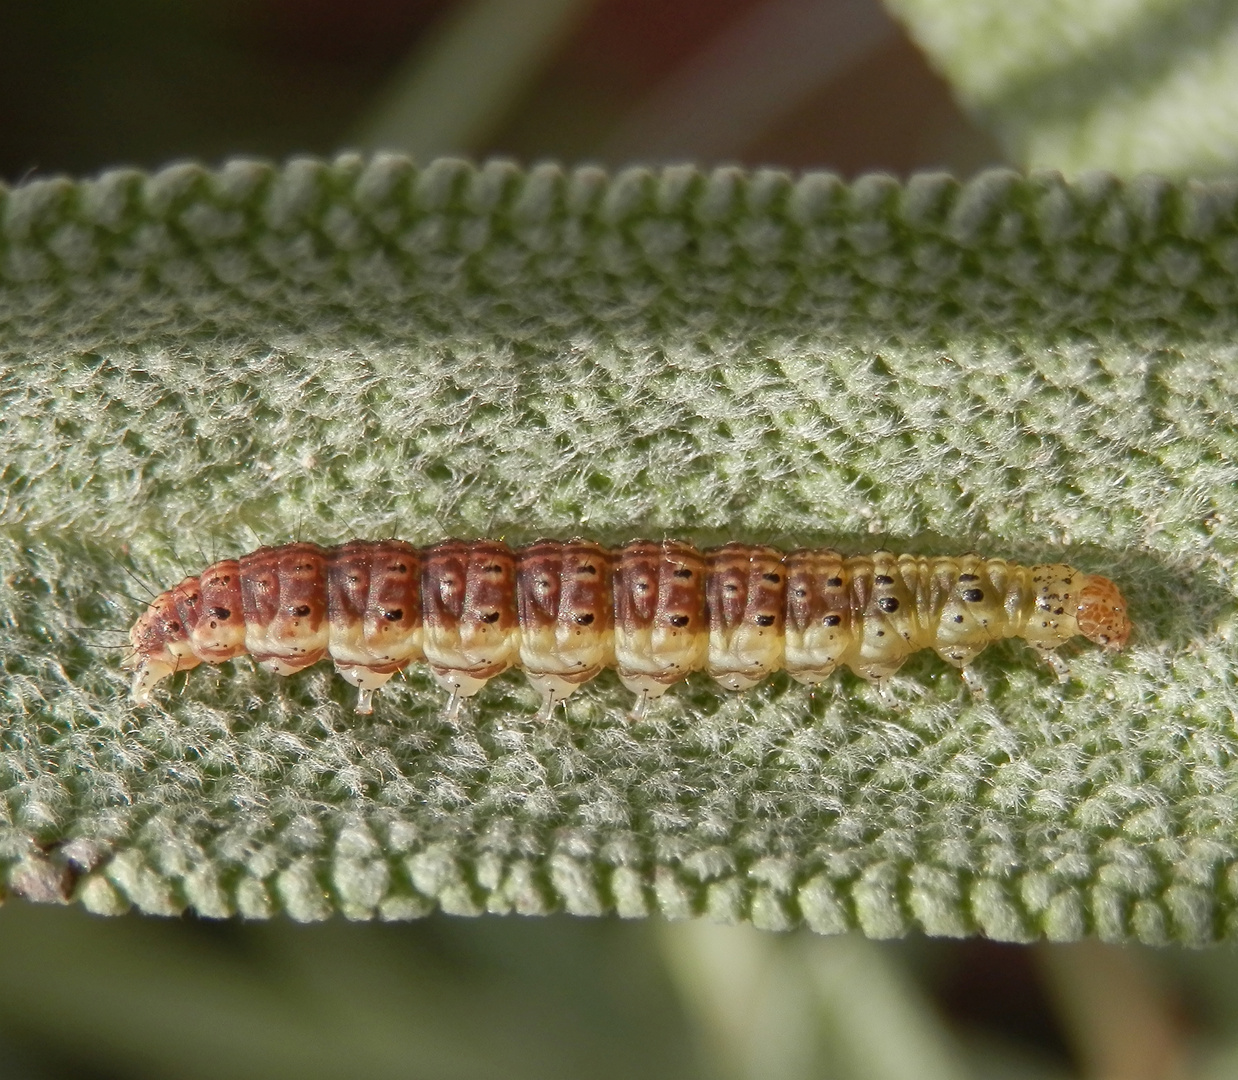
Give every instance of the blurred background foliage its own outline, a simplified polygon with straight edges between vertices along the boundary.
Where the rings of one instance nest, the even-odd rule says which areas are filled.
[[[963,176],[989,164],[1217,176],[1238,161],[1238,2],[1223,0],[903,0],[737,0],[3,0],[0,4],[0,177],[11,183],[32,176],[235,156],[329,155],[343,148],[599,162],[729,162],[838,171],[945,169]],[[1060,1077],[1238,1077],[1238,958],[1231,947],[1198,952],[1098,945],[1016,947],[977,940],[878,942],[682,922],[434,917],[399,925],[210,922],[133,917],[100,921],[79,909],[9,903],[0,913],[0,1077],[523,1077]]]

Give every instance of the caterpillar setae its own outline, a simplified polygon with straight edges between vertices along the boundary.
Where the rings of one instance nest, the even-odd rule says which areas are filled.
[[[450,691],[449,715],[497,674],[518,666],[543,696],[542,716],[605,668],[616,667],[620,681],[638,695],[637,714],[689,672],[704,670],[732,691],[746,689],[781,667],[800,683],[817,684],[845,665],[880,688],[913,652],[929,647],[958,669],[974,693],[984,691],[967,666],[992,640],[1020,636],[1039,652],[1062,680],[1070,673],[1054,650],[1078,633],[1114,652],[1124,647],[1132,630],[1123,596],[1113,581],[1060,564],[1024,565],[977,556],[843,555],[831,550],[796,550],[733,544],[702,552],[676,541],[635,541],[615,550],[578,538],[567,542],[542,540],[515,551],[500,541],[448,541],[422,550],[401,540],[351,541],[329,549],[301,541],[218,562],[157,597],[133,625],[124,668],[133,671],[132,694],[136,704],[148,703],[153,686],[178,671],[247,654],[278,675],[293,674],[330,655],[339,674],[359,689],[357,712],[370,713],[372,694],[396,672],[415,661],[427,661],[437,682]]]

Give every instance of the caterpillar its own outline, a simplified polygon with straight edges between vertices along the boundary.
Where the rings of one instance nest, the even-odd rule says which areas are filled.
[[[1041,654],[1062,681],[1070,674],[1055,650],[1078,633],[1112,652],[1124,648],[1132,628],[1122,594],[1111,580],[1060,564],[1025,566],[995,558],[876,554],[845,557],[832,550],[782,550],[734,543],[702,552],[680,541],[636,541],[614,550],[584,539],[542,540],[515,551],[500,541],[451,541],[423,549],[399,540],[351,541],[328,549],[300,541],[221,561],[159,595],[135,622],[123,666],[133,672],[132,697],[137,705],[148,704],[153,687],[178,671],[247,654],[278,675],[292,674],[330,656],[338,673],[359,690],[356,712],[371,713],[373,693],[405,665],[423,660],[450,695],[448,716],[500,672],[518,666],[543,697],[542,717],[605,668],[616,668],[620,681],[637,695],[637,717],[675,682],[702,669],[730,690],[746,690],[780,667],[801,683],[818,684],[844,665],[881,689],[911,654],[928,647],[958,669],[973,693],[985,691],[967,665],[993,640],[1020,636]]]

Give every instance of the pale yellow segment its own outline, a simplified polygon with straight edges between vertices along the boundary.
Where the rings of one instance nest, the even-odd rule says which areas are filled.
[[[379,668],[402,667],[412,661],[423,659],[421,625],[406,629],[381,617],[374,619],[368,618],[347,623],[331,623],[329,653],[335,663],[335,669],[345,680],[364,691],[376,691],[395,674],[394,670],[373,670]]]
[[[919,649],[920,626],[916,601],[920,568],[914,560],[907,562],[888,552],[878,552],[873,555],[848,558],[844,564],[844,578],[849,583],[852,600],[852,634],[840,662],[871,682],[885,678],[898,670],[909,656]],[[897,612],[888,613],[874,609],[870,598],[879,592],[898,601]],[[877,584],[879,577],[890,578],[893,584],[884,586]]]
[[[708,673],[729,689],[742,690],[749,688],[784,665],[784,635],[779,634],[774,627],[761,627],[742,622],[730,630],[714,629],[710,631],[707,664]]]
[[[522,629],[519,633],[519,661],[522,668],[529,674],[550,674],[568,676],[582,672],[599,670],[614,665],[615,659],[612,635],[592,629],[555,622],[535,629]]]
[[[1064,564],[1043,564],[1022,569],[1028,579],[1023,600],[1016,615],[1019,627],[1015,632],[1036,648],[1045,651],[1058,647],[1080,632],[1077,621],[1079,597],[1087,576]]]
[[[437,680],[458,696],[467,697],[477,693],[489,678],[512,666],[519,660],[520,633],[518,627],[506,629],[468,620],[451,627],[428,625],[423,630],[422,650]]]
[[[209,617],[202,618],[190,633],[190,643],[196,655],[205,662],[217,664],[241,654],[246,650],[247,628],[241,620],[220,620]]]
[[[829,626],[817,623],[800,630],[788,625],[784,638],[784,664],[788,672],[796,681],[809,685],[816,685],[827,680],[837,668],[847,650],[851,637],[849,629],[845,626]]]
[[[245,644],[246,652],[261,658],[260,665],[280,675],[293,674],[316,662],[325,655],[329,642],[329,627],[325,619],[317,630],[311,628],[308,620],[292,616],[280,616],[266,626],[246,622]]]
[[[793,679],[806,685],[817,685],[826,681],[836,671],[846,647],[846,641],[838,641],[814,628],[802,634],[789,631],[787,635],[785,667]]]
[[[194,653],[190,642],[186,639],[165,641],[162,659],[171,659],[174,670],[179,671],[189,670],[198,666],[201,661]]]
[[[381,618],[333,622],[330,626],[328,653],[338,664],[382,666],[395,663],[402,664],[423,658],[421,625],[405,630],[397,624]]]
[[[329,630],[328,653],[335,662],[338,671],[344,666],[363,666],[379,662],[365,642],[365,626],[361,619],[347,620],[339,619],[330,621]]]
[[[365,620],[365,633],[363,641],[365,647],[381,664],[402,663],[423,659],[423,627],[419,624],[406,628],[381,617]]]
[[[329,623],[329,636],[328,653],[334,662],[336,672],[350,684],[364,690],[371,692],[378,689],[390,679],[392,673],[377,673],[370,667],[381,662],[366,645],[364,620],[353,620],[334,620]]]
[[[521,629],[520,634],[520,664],[528,680],[543,697],[545,711],[569,697],[582,685],[615,662],[611,635],[594,630],[555,622],[535,629]]]
[[[617,673],[622,684],[640,697],[650,699],[660,697],[671,684],[706,666],[708,656],[709,634],[656,625],[628,633],[616,624],[614,638]]]
[[[279,655],[283,653],[284,647],[283,643],[275,638],[272,632],[272,625],[264,626],[247,621],[245,628],[245,651],[251,655]]]
[[[963,669],[991,642],[1017,634],[1017,620],[1011,617],[1021,607],[1026,589],[1025,568],[999,560],[984,560],[973,555],[959,558],[926,560],[928,577],[937,579],[941,586],[933,592],[934,603],[925,608],[924,621],[933,638],[929,644],[946,662]],[[967,599],[972,590],[984,594],[981,600]]]
[[[617,625],[615,629],[615,662],[621,677],[647,675],[672,683],[692,672],[705,668],[708,660],[709,634],[655,624],[630,633]]]
[[[993,641],[1026,632],[1035,601],[1031,568],[979,556],[929,557],[882,552],[845,559],[842,569],[851,605],[851,627],[814,626],[801,635],[787,631],[787,664],[828,673],[830,661],[843,664],[869,680],[881,680],[895,673],[913,653],[929,647],[950,663],[962,669]],[[1075,632],[1074,621],[1059,613],[1055,624],[1034,635],[1048,649],[1064,642]],[[1072,572],[1062,566],[1045,573],[1046,589],[1053,595]]]
[[[520,636],[518,627],[505,630],[483,624],[469,622],[450,628],[426,627],[423,634],[422,647],[426,660],[433,666],[466,671],[491,668],[506,669],[518,661]]]

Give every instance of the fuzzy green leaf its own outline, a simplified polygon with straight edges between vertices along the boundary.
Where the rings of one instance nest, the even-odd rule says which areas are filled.
[[[896,937],[918,927],[932,934],[1205,942],[1238,930],[1234,556],[1237,525],[1238,186],[990,173],[964,185],[942,176],[861,179],[681,169],[621,172],[345,159],[111,173],[93,182],[42,181],[0,192],[0,716],[0,850],[14,891],[40,899],[76,896],[92,909],[258,916],[411,918],[429,910],[690,916]],[[533,723],[536,696],[517,672],[491,682],[455,730],[424,670],[383,694],[372,718],[352,714],[352,692],[324,665],[284,681],[240,661],[183,675],[154,708],[134,709],[109,641],[76,628],[127,627],[142,597],[129,573],[161,589],[216,557],[291,538],[494,536],[517,542],[582,533],[613,543],[638,535],[999,555],[1030,561],[1061,559],[1117,579],[1131,599],[1138,635],[1121,657],[1072,647],[1073,682],[1062,687],[1017,642],[991,647],[976,666],[992,693],[980,704],[934,656],[915,657],[896,682],[896,710],[848,674],[811,693],[781,675],[738,697],[695,675],[632,727],[629,695],[607,673],[544,726]]]

